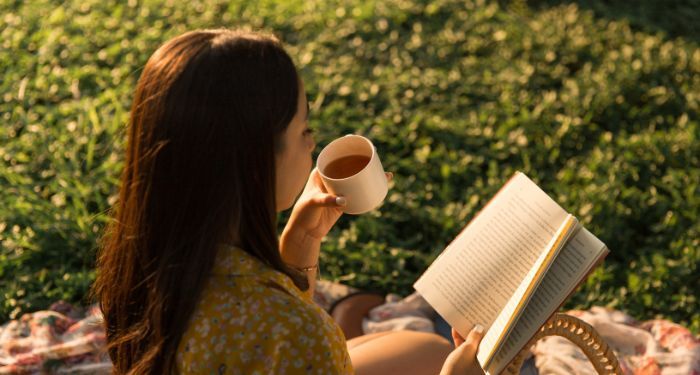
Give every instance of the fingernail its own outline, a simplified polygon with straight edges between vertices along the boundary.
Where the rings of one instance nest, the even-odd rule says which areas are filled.
[[[346,204],[347,203],[345,198],[343,197],[336,197],[336,204],[339,206],[345,206]]]
[[[476,324],[473,329],[476,333],[481,334],[484,332],[484,327],[482,325],[478,324]]]

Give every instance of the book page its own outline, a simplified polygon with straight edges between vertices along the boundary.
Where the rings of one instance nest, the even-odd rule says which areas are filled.
[[[488,373],[498,374],[523,347],[577,286],[601,257],[607,253],[607,249],[603,243],[586,229],[582,227],[568,242],[555,260],[509,335],[489,366]]]
[[[465,337],[477,322],[488,329],[533,267],[568,215],[565,211],[524,174],[517,173],[443,252],[413,286],[423,296],[448,323]]]
[[[483,368],[488,368],[493,357],[503,344],[523,312],[538,286],[542,282],[547,271],[552,265],[557,256],[572,233],[576,232],[580,227],[576,218],[569,214],[547,246],[548,251],[543,252],[523,280],[493,323],[490,330],[484,336],[480,344],[477,357]]]

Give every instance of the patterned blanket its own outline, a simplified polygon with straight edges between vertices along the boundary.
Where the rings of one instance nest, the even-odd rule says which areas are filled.
[[[102,325],[102,317],[98,307],[93,306],[83,311],[63,302],[59,302],[51,306],[49,310],[25,314],[20,318],[9,322],[0,327],[0,374],[68,373],[95,374],[110,374],[111,364],[105,350],[105,335]]]
[[[675,323],[660,319],[638,322],[623,312],[598,307],[594,307],[586,311],[570,311],[566,313],[575,316],[590,324],[613,349],[620,363],[622,369],[626,374],[647,375],[656,375],[685,374],[700,375],[700,339],[692,334],[689,330]],[[596,374],[595,370],[580,349],[569,341],[560,337],[548,337],[539,341],[532,349],[535,359],[535,364],[541,373],[552,374]]]
[[[48,310],[31,313],[0,326],[0,374],[37,374],[41,373],[74,374],[109,374],[112,366],[105,351],[105,337],[101,323],[102,317],[98,308],[94,305],[84,310],[59,301]],[[685,328],[672,322],[657,320],[638,322],[622,312],[595,307],[587,311],[573,311],[567,312],[591,324],[615,351],[625,373],[639,375],[700,374],[700,339]],[[402,299],[390,294],[386,304],[375,309],[364,326],[369,331],[401,329],[431,330],[430,323],[425,324],[426,317],[431,315],[418,296],[412,295]],[[540,374],[595,374],[594,370],[580,350],[564,339],[554,337],[541,340],[532,350],[535,364]],[[336,300],[357,290],[347,286],[321,281],[316,288],[315,301],[328,310]],[[411,324],[411,316],[417,319]]]

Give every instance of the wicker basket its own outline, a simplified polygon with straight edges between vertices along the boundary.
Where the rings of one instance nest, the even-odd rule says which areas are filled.
[[[618,361],[612,350],[594,329],[590,325],[575,317],[564,314],[556,313],[545,323],[535,335],[510,363],[502,373],[512,375],[519,374],[524,360],[528,354],[529,348],[533,345],[540,339],[547,336],[560,336],[568,339],[580,348],[591,362],[596,370],[600,374],[622,374]]]

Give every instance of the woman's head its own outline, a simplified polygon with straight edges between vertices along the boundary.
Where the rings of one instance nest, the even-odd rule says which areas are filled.
[[[166,372],[172,368],[175,351],[213,264],[218,246],[223,243],[236,244],[272,267],[290,275],[300,287],[305,288],[305,278],[284,266],[279,254],[276,230],[276,211],[290,207],[301,189],[311,167],[311,154],[314,144],[306,128],[307,105],[302,83],[289,56],[274,37],[256,33],[222,30],[206,30],[186,33],[167,42],[150,57],[139,80],[132,105],[125,162],[118,202],[114,208],[114,219],[107,230],[98,262],[98,275],[94,289],[104,311],[111,356],[118,372],[130,371]]]

